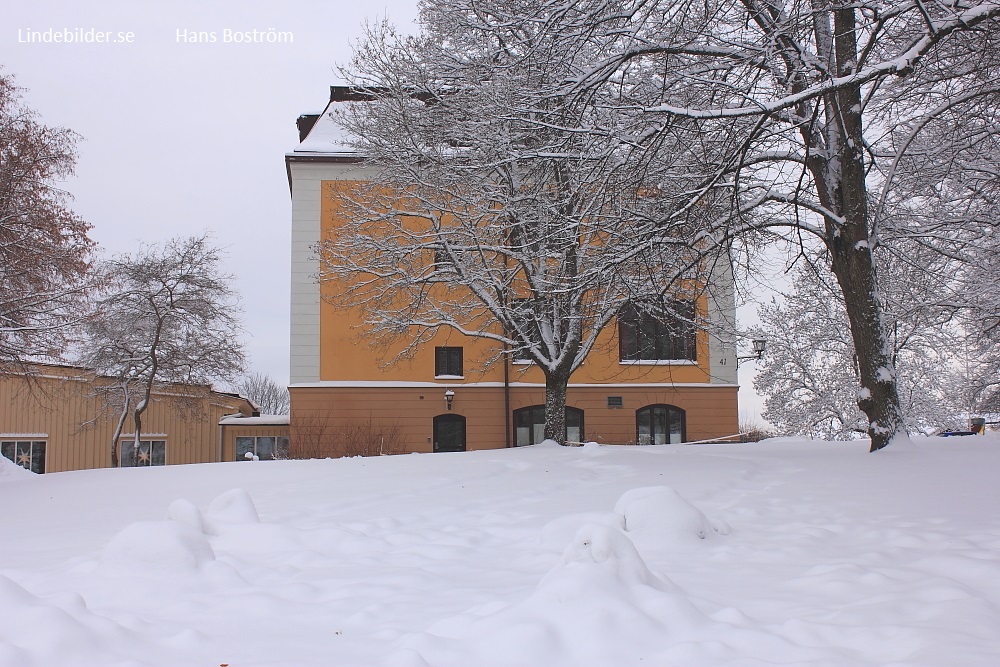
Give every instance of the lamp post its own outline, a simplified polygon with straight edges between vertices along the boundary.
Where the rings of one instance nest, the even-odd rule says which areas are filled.
[[[752,360],[760,360],[765,352],[767,343],[766,339],[759,338],[752,341],[753,354],[744,356],[736,356],[737,366],[739,365],[741,361]]]
[[[450,411],[452,410],[452,406],[455,396],[455,392],[449,388],[444,393],[447,410]]]

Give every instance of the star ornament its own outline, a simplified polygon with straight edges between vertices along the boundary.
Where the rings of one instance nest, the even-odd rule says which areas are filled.
[[[139,454],[139,460],[141,464],[149,464],[150,460],[150,453],[146,450],[141,450]]]
[[[26,467],[30,466],[31,460],[30,453],[22,451],[18,453],[17,461],[19,465]]]

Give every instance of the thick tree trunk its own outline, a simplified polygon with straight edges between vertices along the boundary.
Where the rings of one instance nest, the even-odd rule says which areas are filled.
[[[871,438],[871,452],[885,447],[897,433],[906,431],[899,402],[895,371],[885,332],[870,238],[863,147],[861,90],[855,87],[841,89],[827,98],[828,119],[827,138],[828,155],[824,171],[829,188],[825,204],[840,215],[842,220],[826,220],[827,246],[831,254],[832,268],[843,293],[859,367],[860,383],[858,406],[869,419],[868,432]],[[847,74],[856,67],[857,50],[854,8],[834,11],[835,56],[839,75]]]
[[[544,437],[555,441],[561,444],[566,444],[566,423],[565,416],[566,400],[569,372],[553,371],[546,374],[545,401],[545,416]]]
[[[874,267],[868,241],[854,238],[845,231],[829,245],[833,259],[833,269],[843,293],[858,361],[860,384],[858,406],[869,419],[868,433],[871,438],[871,452],[885,447],[896,434],[905,431],[897,390],[896,376],[883,325],[881,305],[878,301]]]

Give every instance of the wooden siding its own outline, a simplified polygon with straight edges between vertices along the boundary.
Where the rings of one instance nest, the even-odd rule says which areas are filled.
[[[46,366],[30,377],[18,374],[0,374],[0,439],[8,440],[11,434],[44,434],[46,443],[45,470],[49,472],[110,467],[110,443],[118,413],[107,407],[95,389],[106,381],[83,369],[57,366]],[[143,417],[142,439],[161,439],[166,441],[166,464],[211,462],[219,460],[219,421],[223,416],[240,413],[250,415],[251,406],[245,399],[213,391],[203,386],[172,385],[154,393],[149,407]],[[131,434],[133,428],[129,419],[123,432]]]

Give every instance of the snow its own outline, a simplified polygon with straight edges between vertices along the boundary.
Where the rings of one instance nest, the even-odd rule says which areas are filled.
[[[351,157],[357,156],[357,149],[352,145],[350,136],[334,119],[333,110],[340,106],[352,104],[348,102],[339,103],[330,102],[324,111],[320,115],[304,140],[297,144],[289,155],[320,154],[325,155]]]
[[[785,438],[747,445],[530,447],[508,450],[327,460],[208,464],[32,475],[0,457],[0,617],[0,665],[364,665],[387,666],[810,665],[994,665],[1000,650],[1000,438],[991,435],[959,438],[912,438],[912,444],[869,454],[867,441],[832,443]]]
[[[250,417],[239,415],[231,415],[220,418],[219,425],[240,425],[244,426],[257,425],[289,425],[289,415],[265,415],[254,417]]]

